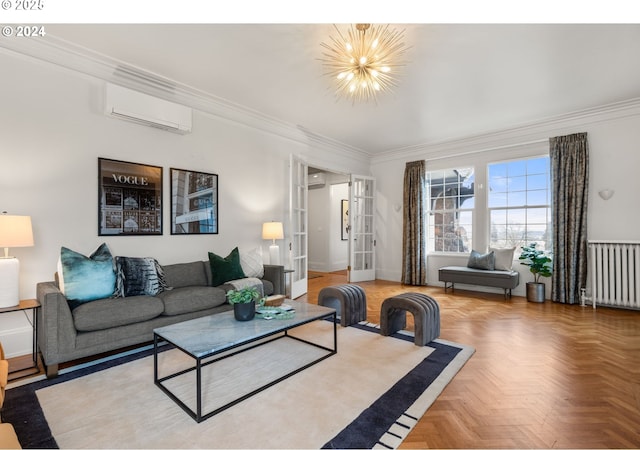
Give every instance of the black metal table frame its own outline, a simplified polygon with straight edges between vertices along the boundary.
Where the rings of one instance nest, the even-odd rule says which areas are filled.
[[[250,339],[245,342],[230,346],[203,357],[195,357],[170,341],[154,333],[154,383],[192,418],[199,423],[235,405],[260,392],[316,364],[337,353],[337,312],[333,311],[319,317],[296,323],[288,327]],[[278,378],[238,398],[203,415],[202,410],[202,368],[219,361],[285,337],[297,340],[324,350],[330,352]],[[196,360],[196,365],[158,379],[158,350],[162,340]],[[315,321],[325,319],[331,319],[333,326],[333,349],[289,334],[287,331]],[[194,411],[161,383],[194,370],[196,371],[196,410]],[[204,362],[219,353],[225,353],[223,356]],[[238,347],[243,347],[234,353],[226,353]],[[262,341],[253,345],[249,345],[257,341]],[[271,340],[267,338],[277,336]]]
[[[35,374],[39,372],[38,361],[38,349],[37,345],[38,335],[38,318],[37,309],[41,306],[37,299],[32,299],[28,300],[20,300],[18,305],[4,308],[0,308],[0,313],[24,311],[25,315],[27,310],[32,310],[32,320],[27,319],[32,327],[32,364],[31,366],[9,371],[9,375],[20,372],[26,372],[18,376],[8,378],[12,381]]]

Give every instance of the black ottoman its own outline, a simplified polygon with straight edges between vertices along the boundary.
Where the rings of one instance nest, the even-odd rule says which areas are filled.
[[[435,299],[424,294],[416,293],[404,293],[394,297],[388,298],[383,301],[381,308],[380,319],[381,335],[388,336],[400,331],[406,327],[406,315],[407,311],[413,314],[415,326],[414,336],[414,343],[418,346],[423,346],[439,337],[440,331],[440,323],[439,306]]]
[[[364,290],[359,286],[350,284],[332,286],[323,288],[319,293],[318,298],[318,305],[336,309],[337,314],[340,318],[340,324],[344,327],[366,320],[367,311],[366,300],[366,296]]]

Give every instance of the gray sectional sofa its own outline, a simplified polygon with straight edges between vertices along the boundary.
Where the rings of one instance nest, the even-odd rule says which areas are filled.
[[[168,288],[155,296],[146,295],[99,299],[72,308],[55,281],[42,282],[37,284],[37,297],[41,305],[37,312],[37,323],[38,343],[48,377],[57,376],[59,364],[102,353],[152,341],[155,328],[203,316],[218,313],[232,309],[226,300],[226,291],[233,288],[229,284],[213,287],[209,261],[191,262],[162,266]],[[262,281],[265,295],[285,294],[284,266],[265,265]]]

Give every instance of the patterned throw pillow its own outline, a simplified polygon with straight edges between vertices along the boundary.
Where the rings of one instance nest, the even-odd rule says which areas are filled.
[[[236,246],[228,256],[224,258],[211,252],[208,252],[212,277],[212,286],[218,286],[223,284],[228,281],[244,278],[246,277],[242,269],[240,262],[240,258],[238,249]]]
[[[88,257],[62,246],[58,263],[58,277],[60,289],[69,301],[85,302],[113,296],[116,284],[116,274],[114,268],[113,256],[105,242]]]
[[[241,267],[246,277],[261,278],[264,276],[264,269],[262,257],[260,253],[258,247],[249,251],[239,250]]]
[[[117,289],[116,289],[118,296],[125,297],[144,295],[154,296],[165,290],[166,286],[164,279],[162,268],[154,258],[148,257],[126,257],[116,256],[116,263],[118,276]]]

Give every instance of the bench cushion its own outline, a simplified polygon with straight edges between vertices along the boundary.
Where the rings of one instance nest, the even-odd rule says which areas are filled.
[[[516,271],[486,270],[476,269],[459,266],[447,266],[439,269],[439,281],[446,282],[468,284],[484,286],[497,287],[507,289],[514,289],[519,283],[519,273]]]

